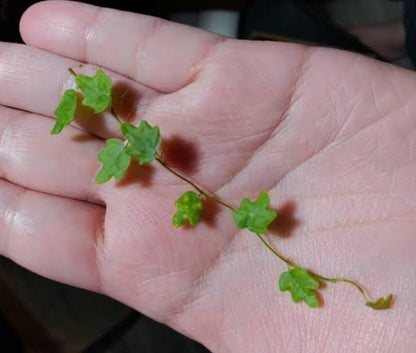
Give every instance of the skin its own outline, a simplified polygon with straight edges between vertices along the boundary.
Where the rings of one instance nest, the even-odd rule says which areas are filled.
[[[416,74],[348,52],[277,43],[236,41],[154,18],[64,1],[49,1],[32,6],[22,18],[21,32],[26,45],[0,43],[0,253],[25,267],[54,280],[106,294],[203,343],[214,352],[292,352],[361,353],[413,352],[416,341],[416,238],[416,118]],[[398,295],[392,310],[377,312],[367,308],[357,290],[347,284],[329,284],[321,290],[321,307],[314,310],[291,301],[289,294],[277,291],[278,276],[286,268],[251,233],[235,229],[229,210],[210,206],[203,222],[195,228],[174,230],[171,225],[175,200],[190,187],[158,166],[133,168],[124,182],[96,185],[93,178],[101,166],[95,157],[108,137],[119,136],[116,122],[107,115],[88,119],[85,112],[59,136],[50,136],[54,111],[62,91],[74,84],[68,66],[83,74],[92,74],[98,65],[112,76],[118,95],[114,105],[121,118],[136,122],[143,117],[162,128],[166,158],[196,182],[237,208],[241,197],[256,198],[262,190],[268,190],[281,221],[272,226],[268,240],[285,255],[323,275],[356,278],[375,298],[392,293]]]

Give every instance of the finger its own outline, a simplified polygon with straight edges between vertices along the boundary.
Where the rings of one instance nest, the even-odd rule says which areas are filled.
[[[34,272],[54,280],[91,290],[98,291],[100,287],[99,265],[96,256],[97,250],[96,246],[100,243],[101,226],[103,221],[104,211],[102,207],[82,202],[39,193],[0,180],[0,253]]]
[[[50,131],[54,123],[52,119],[0,106],[0,176],[12,182],[34,190],[71,198],[91,201],[97,203],[102,203],[97,187],[94,182],[95,174],[99,167],[97,155],[103,145],[102,141],[72,127],[68,127],[58,136],[51,136]]]
[[[43,115],[52,116],[62,93],[65,89],[75,87],[74,79],[68,71],[69,67],[74,68],[78,73],[92,75],[95,71],[94,67],[87,65],[82,65],[78,62],[55,55],[38,49],[23,45],[6,43],[0,43],[0,104]],[[141,116],[157,94],[155,91],[134,82],[119,75],[107,71],[113,80],[113,107],[123,119],[132,120],[137,114]],[[104,114],[98,121],[88,110],[80,111],[74,124],[98,136],[105,138],[113,136],[119,132],[119,127],[115,120]]]
[[[194,28],[162,20],[157,18],[109,9],[105,9],[80,3],[65,1],[49,1],[37,4],[28,9],[21,20],[21,34],[26,43],[55,53],[86,62],[97,64],[123,74],[155,89],[164,92],[173,92],[185,86],[198,71],[198,64],[212,53],[225,38],[220,36]]]

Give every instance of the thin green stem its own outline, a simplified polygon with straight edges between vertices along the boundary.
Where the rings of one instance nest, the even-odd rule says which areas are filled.
[[[225,207],[232,211],[236,211],[232,206],[216,197],[208,193],[195,183],[186,177],[175,170],[165,161],[162,158],[159,154],[157,154],[155,160],[167,170],[176,176],[190,185],[196,190],[197,190],[200,195],[202,195],[208,199]],[[122,122],[119,118],[113,107],[111,107],[111,112],[112,116],[118,123],[121,127]]]
[[[203,195],[207,198],[231,210],[232,211],[236,211],[233,207],[227,203],[209,194],[205,191],[199,186],[191,180],[179,173],[167,164],[167,162],[162,159],[158,154],[156,157],[156,161],[167,170],[173,174],[193,187],[199,194]],[[332,278],[323,276],[318,274],[311,271],[307,271],[311,274],[317,278],[327,282],[338,283],[342,282],[351,284],[352,285],[359,290],[366,302],[370,301],[370,300],[364,289],[356,282],[352,280],[344,278]],[[261,234],[255,233],[260,240],[266,248],[282,261],[286,263],[290,267],[298,267],[294,262],[277,251]]]
[[[69,73],[73,76],[76,77],[77,75],[77,74],[72,68],[68,68]]]
[[[119,118],[113,107],[111,107],[111,113],[113,117],[118,123],[121,127],[122,123],[122,122]]]
[[[257,235],[257,236],[266,247],[269,250],[277,257],[291,267],[296,267],[297,265],[292,261],[288,258],[284,256],[277,251],[267,242],[263,236],[258,233],[253,233]]]
[[[352,285],[357,288],[365,300],[367,302],[371,301],[369,297],[363,288],[356,282],[352,280],[344,278],[332,278],[323,276],[316,273],[312,271],[307,271],[312,275],[317,278],[324,281],[334,283],[342,283],[340,282],[348,283]],[[268,249],[277,257],[291,267],[298,267],[295,263],[288,258],[284,256],[274,249],[271,244],[266,241],[264,237],[257,233],[255,233],[257,236],[266,247]]]
[[[236,211],[235,210],[232,206],[216,197],[211,195],[191,180],[179,173],[171,167],[169,166],[167,162],[162,159],[160,155],[157,155],[155,159],[162,166],[167,170],[176,176],[190,185],[201,195],[202,195],[208,199],[225,207],[232,211]]]
[[[371,300],[367,294],[362,286],[361,286],[356,282],[352,280],[344,278],[332,278],[323,276],[315,273],[311,271],[308,271],[315,277],[324,281],[335,283],[342,283],[340,282],[348,283],[352,285],[359,290],[359,291],[362,295],[365,301],[367,302],[371,301]]]
[[[371,301],[364,289],[356,282],[350,279],[346,278],[336,278],[326,277],[318,274],[312,271],[308,271],[311,275],[321,280],[326,282],[337,283],[342,283],[340,282],[348,283],[352,285],[359,290],[365,301],[367,302]],[[255,233],[259,238],[264,245],[268,249],[276,256],[281,260],[291,267],[298,267],[295,263],[288,258],[284,256],[277,251],[268,243],[266,239],[259,234]]]
[[[227,208],[232,211],[237,210],[229,204],[214,196],[210,194],[203,189],[190,179],[181,174],[174,169],[162,158],[160,154],[156,154],[155,160],[164,168],[171,173],[191,186],[201,195],[210,200]],[[317,278],[323,281],[334,283],[342,283],[340,282],[348,283],[357,288],[367,303],[370,301],[369,297],[363,288],[356,282],[352,280],[344,278],[333,278],[320,275],[312,271],[307,271],[312,275]],[[290,267],[299,267],[292,260],[278,252],[260,233],[255,233],[265,247],[278,258],[282,261],[286,263]],[[111,107],[111,113],[113,117],[118,123],[121,127],[122,122],[119,118],[113,107]],[[71,69],[68,70],[76,77],[76,73]]]
[[[200,195],[202,195],[208,199],[225,207],[232,211],[236,211],[232,206],[216,197],[211,195],[195,183],[175,170],[165,161],[162,158],[159,154],[157,154],[155,160],[167,170],[176,176],[190,185],[196,190],[197,190]],[[121,128],[122,122],[118,116],[113,107],[111,107],[111,112],[112,116],[118,123]]]

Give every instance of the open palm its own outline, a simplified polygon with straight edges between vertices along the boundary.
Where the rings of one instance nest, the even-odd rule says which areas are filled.
[[[33,271],[65,283],[105,293],[199,341],[215,352],[370,352],[413,352],[416,342],[416,235],[416,99],[416,77],[413,73],[346,52],[275,43],[238,41],[149,17],[63,1],[48,1],[31,7],[22,19],[21,30],[27,46],[2,43],[0,62],[0,169],[1,253]],[[68,66],[83,74],[92,74],[97,65],[104,68],[114,79],[116,99],[113,105],[123,119],[136,122],[142,117],[159,126],[165,141],[163,148],[166,159],[205,188],[237,207],[242,197],[256,198],[262,190],[269,190],[273,207],[283,215],[267,239],[296,262],[321,274],[358,279],[376,298],[392,292],[398,296],[392,310],[377,313],[366,307],[356,289],[345,284],[329,285],[321,291],[323,306],[314,310],[292,303],[288,294],[278,292],[278,275],[286,268],[249,232],[237,230],[227,209],[209,207],[202,223],[195,228],[174,230],[171,225],[175,200],[190,187],[158,166],[132,168],[124,181],[97,186],[93,179],[100,166],[96,158],[105,138],[119,135],[116,123],[108,116],[89,118],[83,114],[59,136],[50,136],[53,112],[63,90],[73,85]]]

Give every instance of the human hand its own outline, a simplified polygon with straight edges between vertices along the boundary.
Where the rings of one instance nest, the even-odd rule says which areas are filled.
[[[22,19],[21,30],[27,46],[2,43],[0,63],[0,157],[1,253],[33,271],[52,279],[109,295],[203,343],[214,352],[412,352],[416,341],[415,276],[416,162],[416,102],[412,100],[416,86],[414,73],[346,52],[276,43],[237,41],[149,17],[93,7],[79,3],[47,1],[31,7]],[[72,67],[81,73],[91,74],[94,68],[79,62],[103,66],[118,87],[120,116],[137,121],[140,117],[158,125],[167,141],[166,154],[177,151],[176,164],[190,159],[193,163],[177,167],[198,182],[235,206],[242,197],[255,198],[261,190],[269,190],[273,208],[282,211],[295,204],[292,236],[268,237],[279,250],[307,268],[326,275],[356,278],[377,297],[390,291],[398,295],[392,310],[377,313],[364,306],[355,288],[342,284],[328,286],[321,291],[325,304],[316,310],[292,303],[288,294],[278,292],[278,275],[284,268],[250,232],[236,230],[228,210],[211,210],[212,218],[194,229],[174,230],[171,225],[175,199],[188,187],[160,168],[138,168],[121,184],[94,185],[94,176],[100,166],[96,158],[105,138],[118,135],[118,126],[108,117],[80,120],[57,137],[50,136],[53,112],[63,90],[73,83],[67,68]],[[274,234],[289,235],[276,224]]]

